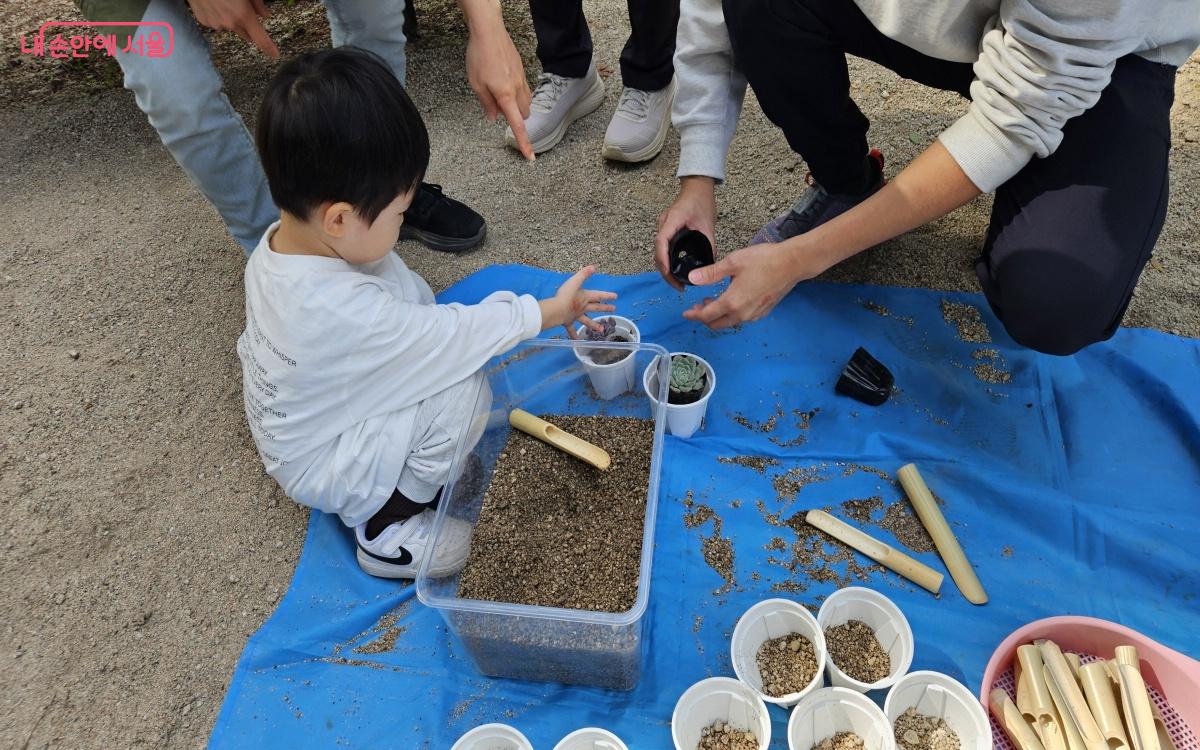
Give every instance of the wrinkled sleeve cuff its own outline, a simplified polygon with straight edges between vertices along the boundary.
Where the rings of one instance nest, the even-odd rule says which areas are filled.
[[[971,109],[956,121],[939,136],[940,141],[971,181],[984,193],[992,192],[1022,169],[1033,157],[1034,149],[983,118],[972,104]]]
[[[523,319],[525,323],[524,329],[522,333],[523,338],[527,339],[536,337],[542,330],[542,319],[540,306],[537,299],[531,295],[527,294],[523,294],[517,299],[523,311]]]
[[[691,124],[680,129],[680,156],[677,177],[696,176],[708,176],[722,183],[725,179],[725,165],[730,141],[723,124]]]

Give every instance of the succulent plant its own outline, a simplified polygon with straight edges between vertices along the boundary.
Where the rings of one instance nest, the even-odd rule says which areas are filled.
[[[586,328],[586,339],[590,341],[608,341],[616,332],[615,322],[610,318],[605,318],[597,321],[600,326],[600,330],[590,328]]]
[[[670,382],[670,390],[677,393],[696,393],[702,391],[707,381],[707,373],[705,367],[696,359],[688,355],[676,355],[671,359]]]

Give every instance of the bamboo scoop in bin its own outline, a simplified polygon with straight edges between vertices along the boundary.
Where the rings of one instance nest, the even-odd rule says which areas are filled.
[[[611,464],[611,459],[608,453],[601,448],[559,428],[552,424],[526,411],[514,408],[509,415],[509,425],[602,470],[607,470]]]

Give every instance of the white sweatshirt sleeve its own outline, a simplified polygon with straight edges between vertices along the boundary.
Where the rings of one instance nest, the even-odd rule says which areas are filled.
[[[968,112],[938,137],[973,183],[983,192],[991,192],[1017,173],[1035,156],[1045,157],[1053,153],[1061,142],[1064,123],[1093,106],[1109,82],[1116,59],[1137,49],[1144,42],[1147,21],[1156,17],[1161,0],[1134,3],[1120,0],[1001,0],[997,22],[982,37],[979,56],[974,65],[975,79],[970,88],[971,102]]]
[[[416,403],[474,374],[492,357],[509,350],[521,341],[539,335],[542,323],[539,302],[531,295],[517,295],[511,292],[495,292],[475,305],[451,304],[430,305],[399,301],[386,294],[375,295],[372,304],[376,309],[368,334],[359,342],[347,387],[373,395],[370,404],[364,406],[374,413],[401,409]]]
[[[734,65],[731,46],[720,0],[681,0],[674,67],[678,81],[672,115],[673,123],[680,135],[679,177],[699,175],[724,181],[726,157],[740,116],[747,81]]]

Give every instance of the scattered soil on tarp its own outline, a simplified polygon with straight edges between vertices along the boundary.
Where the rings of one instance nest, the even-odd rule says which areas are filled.
[[[818,669],[815,648],[809,639],[798,633],[792,633],[764,641],[756,653],[756,662],[761,676],[764,693],[778,697],[801,691],[811,682]]]
[[[719,463],[736,465],[754,470],[763,475],[768,467],[778,466],[780,464],[779,460],[771,457],[754,455],[739,455],[735,456],[723,456],[718,458]]]
[[[699,742],[696,746],[697,750],[760,750],[760,744],[754,733],[743,727],[736,727],[721,721],[717,721],[702,730]]]
[[[992,384],[1007,384],[1012,382],[1012,375],[1006,368],[1004,361],[997,349],[991,348],[983,348],[972,353],[972,358],[980,362],[971,368],[973,373],[980,381]]]
[[[813,418],[820,412],[820,407],[809,410],[793,409],[792,414],[796,421],[795,427],[798,431],[796,437],[789,439],[785,439],[781,436],[773,436],[769,438],[770,441],[782,447],[793,447],[801,445],[806,442],[808,437],[807,432],[811,426]]]
[[[371,655],[389,652],[393,650],[397,641],[407,630],[407,625],[402,624],[410,610],[413,599],[408,599],[384,615],[369,628],[340,643],[334,645],[330,653],[330,658],[336,661],[341,660],[345,652],[362,655]],[[410,585],[406,581],[405,586]]]
[[[733,415],[733,420],[740,425],[748,429],[763,433],[771,433],[776,429],[779,419],[785,416],[785,412],[781,406],[777,404],[775,413],[765,421],[760,423],[752,421],[742,414],[738,413]]]
[[[608,612],[622,612],[632,607],[636,598],[654,424],[650,421],[625,417],[593,417],[546,415],[542,418],[581,438],[605,448],[613,458],[610,470],[599,470],[517,430],[512,431],[496,465],[474,533],[470,555],[460,577],[459,597],[492,601]]]
[[[895,319],[904,323],[911,327],[915,325],[915,320],[910,316],[905,316],[893,314],[886,306],[867,300],[860,300],[857,301],[866,309],[883,317]]]
[[[975,343],[991,343],[992,339],[980,312],[978,308],[970,304],[954,302],[947,299],[941,299],[941,311],[944,319],[947,323],[956,327],[958,337],[961,341]]]
[[[800,491],[810,484],[825,481],[830,478],[827,474],[829,464],[823,463],[805,467],[794,467],[783,473],[775,475],[773,479],[773,486],[780,501],[789,501],[794,500]]]
[[[851,519],[861,524],[872,523],[872,514],[885,507],[881,496],[876,495],[866,498],[846,500],[842,504],[843,512]]]
[[[830,657],[837,666],[850,677],[865,683],[872,683],[885,678],[890,674],[891,662],[888,652],[884,650],[870,626],[860,620],[849,620],[844,623],[825,629],[825,638]]]
[[[811,750],[865,750],[865,743],[858,735],[852,732],[838,732],[830,738],[825,739],[813,746]]]
[[[786,551],[787,555],[770,555],[767,562],[785,569],[790,573],[789,579],[772,584],[772,590],[793,593],[807,591],[808,581],[831,582],[840,588],[857,582],[868,582],[872,573],[884,573],[884,567],[876,564],[864,565],[860,564],[851,549],[805,521],[806,511],[800,511],[784,519],[781,512],[769,513],[761,499],[756,502],[760,514],[771,525],[792,530],[797,538],[788,546],[781,537],[776,537],[767,545],[768,551]],[[844,572],[839,572],[838,567],[844,566]]]
[[[686,528],[692,529],[712,520],[712,534],[702,537],[702,554],[706,563],[721,576],[725,583],[714,593],[721,594],[727,592],[736,584],[734,563],[735,553],[732,542],[729,538],[722,536],[723,520],[708,504],[695,503],[692,492],[688,491],[683,501],[686,509],[683,520]]]
[[[922,553],[935,551],[935,547],[932,539],[919,519],[914,513],[908,500],[903,498],[887,506],[883,520],[876,525],[891,532],[904,546],[913,551]]]
[[[961,745],[959,737],[943,719],[918,713],[914,708],[910,707],[894,721],[894,736],[898,750],[959,750]]]

